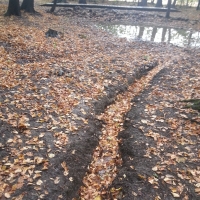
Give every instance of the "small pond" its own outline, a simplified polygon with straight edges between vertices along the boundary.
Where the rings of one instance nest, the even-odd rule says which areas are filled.
[[[158,27],[154,26],[154,27],[150,26],[138,25],[129,25],[109,24],[100,24],[99,27],[117,36],[126,38],[129,40],[149,41],[158,43],[163,42],[173,44],[182,47],[200,47],[200,32],[198,32],[190,30],[178,29],[166,27]]]

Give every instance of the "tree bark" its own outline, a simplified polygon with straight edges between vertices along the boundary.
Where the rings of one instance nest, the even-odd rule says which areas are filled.
[[[56,6],[58,0],[54,0],[53,2],[53,6],[51,7],[50,11],[52,14],[55,10]]]
[[[171,0],[168,0],[167,10],[166,14],[166,18],[170,18],[170,12],[171,4]]]
[[[35,13],[34,6],[34,0],[23,0],[21,7],[21,10],[25,10],[23,11],[30,13]]]
[[[147,6],[147,0],[141,0],[141,2],[138,2],[138,6]]]
[[[199,10],[200,4],[200,0],[198,2],[198,4],[196,10]]]
[[[86,0],[79,0],[79,4],[87,4]]]
[[[157,0],[157,2],[155,6],[156,7],[163,7],[162,2],[162,0]]]
[[[187,8],[189,5],[189,0],[187,0],[186,5]]]
[[[11,16],[12,15],[21,16],[20,8],[19,4],[19,0],[9,0],[8,8],[6,14],[5,12],[5,16]]]

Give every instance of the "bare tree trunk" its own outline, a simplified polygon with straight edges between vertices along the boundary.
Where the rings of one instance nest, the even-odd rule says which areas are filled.
[[[199,10],[200,4],[200,0],[198,2],[198,4],[196,10]]]
[[[30,13],[35,13],[34,6],[34,0],[23,0],[21,7],[21,10],[25,10],[23,11]]]
[[[187,8],[189,4],[189,0],[187,0],[186,5]]]
[[[172,4],[172,6],[174,9],[176,5],[176,1],[178,0],[174,0]]]
[[[54,0],[53,2],[53,6],[51,7],[50,11],[52,14],[55,10],[57,2],[57,0]]]
[[[171,0],[168,0],[167,10],[166,14],[166,18],[170,18],[170,12],[171,4]]]
[[[141,0],[141,2],[138,2],[138,6],[147,6],[147,0]]]
[[[12,15],[21,16],[20,8],[19,4],[19,0],[9,0],[8,8],[6,14],[5,12],[5,16],[11,16]]]
[[[162,0],[157,0],[157,2],[155,6],[156,7],[163,7],[162,2]]]
[[[87,4],[86,0],[79,0],[79,4]]]

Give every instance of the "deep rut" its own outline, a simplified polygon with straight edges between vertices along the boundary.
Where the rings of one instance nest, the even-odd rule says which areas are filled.
[[[118,143],[120,142],[117,137],[119,132],[123,131],[123,126],[124,116],[130,109],[132,104],[131,101],[134,97],[141,93],[148,85],[155,75],[167,65],[169,64],[169,62],[164,64],[160,63],[145,76],[144,76],[129,87],[127,91],[123,93],[118,95],[114,104],[108,106],[104,113],[98,116],[98,119],[102,120],[105,123],[102,129],[102,135],[100,138],[99,143],[94,152],[92,161],[89,167],[88,172],[85,176],[83,180],[83,185],[80,190],[80,195],[81,199],[85,200],[91,199],[100,200],[102,195],[106,193],[106,190],[110,184],[111,184],[117,173],[117,168],[122,162],[119,154],[118,147]]]

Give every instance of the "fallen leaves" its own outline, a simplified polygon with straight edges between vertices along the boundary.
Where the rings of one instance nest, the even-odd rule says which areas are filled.
[[[56,177],[54,180],[54,184],[58,184],[60,181],[60,177]]]
[[[115,40],[110,37],[111,41],[102,44],[101,35],[97,29],[96,32],[100,37],[95,34],[92,36],[89,29],[72,24],[62,19],[44,13],[45,24],[39,19],[27,15],[25,21],[9,20],[4,25],[0,39],[4,45],[0,47],[1,59],[0,65],[1,87],[6,90],[0,103],[1,107],[0,115],[2,120],[10,125],[14,129],[5,142],[0,146],[8,145],[10,153],[2,159],[1,175],[7,175],[2,181],[10,184],[18,178],[28,181],[28,185],[33,185],[35,190],[41,191],[44,184],[43,170],[49,170],[51,164],[66,147],[70,143],[68,134],[76,134],[77,131],[89,123],[87,118],[88,110],[83,109],[87,106],[91,106],[92,102],[98,99],[102,94],[106,94],[106,88],[113,86],[117,86],[119,82],[127,82],[126,76],[122,75],[128,72],[132,74],[133,68],[133,61],[128,59],[124,62],[124,57],[133,56],[140,54],[128,46],[126,47],[132,51],[127,50],[126,55],[121,55],[121,50],[125,48],[123,39],[117,45],[116,53],[110,54],[110,48],[113,48]],[[67,30],[62,40],[57,38],[46,38],[44,33],[48,27],[50,23],[55,25],[58,29],[63,29],[59,26],[70,27],[78,33],[72,36]],[[75,177],[69,176],[68,163],[62,162],[61,165],[64,170],[63,175],[68,177],[68,181],[73,182]],[[103,145],[110,141],[109,148],[116,151],[116,144],[113,137],[107,137],[102,144]],[[120,116],[115,116],[114,121],[115,131],[120,130],[122,123]],[[73,110],[84,102],[85,107],[80,107],[81,116],[74,114]],[[52,177],[56,185],[61,183],[60,178]],[[112,180],[109,176],[105,176],[105,181],[108,185]],[[103,164],[106,168],[113,164],[109,160]],[[104,157],[110,158],[111,152],[103,152]],[[134,62],[143,62],[139,56]],[[28,26],[24,25],[26,22],[32,25]],[[109,173],[116,168],[106,171]],[[115,160],[115,154],[111,157]],[[122,74],[116,71],[120,70]],[[112,63],[113,58],[116,60]],[[76,150],[71,153],[75,154]]]
[[[110,105],[103,114],[97,117],[102,120],[106,123],[102,130],[103,135],[100,137],[99,145],[96,149],[93,155],[93,160],[89,168],[90,171],[83,180],[83,182],[86,187],[81,187],[80,195],[83,199],[87,199],[88,197],[89,188],[93,187],[93,189],[90,193],[90,198],[94,198],[98,195],[102,195],[101,188],[107,188],[112,182],[117,172],[117,166],[121,164],[121,160],[119,155],[118,146],[119,142],[117,138],[119,132],[123,130],[122,124],[124,115],[131,107],[131,100],[142,91],[149,82],[155,75],[157,73],[162,69],[162,64],[152,70],[145,78],[145,76],[129,87],[127,92],[118,95],[114,104]],[[139,174],[138,179],[145,180],[147,176]],[[142,123],[147,123],[147,121],[143,119]],[[123,176],[126,178],[126,175]]]
[[[4,153],[0,162],[0,197],[12,198],[12,194],[23,186],[25,182],[36,190],[39,198],[43,198],[49,193],[45,190],[46,184],[43,171],[52,168],[52,162],[58,158],[60,153],[66,154],[66,146],[70,144],[69,135],[74,134],[83,127],[89,125],[88,113],[94,115],[87,107],[92,107],[92,103],[100,97],[107,94],[109,88],[116,87],[120,83],[127,85],[128,76],[133,76],[137,66],[148,64],[147,60],[154,62],[158,60],[160,55],[158,51],[151,54],[147,46],[143,49],[134,44],[128,43],[124,40],[106,36],[101,30],[93,30],[92,35],[90,28],[71,23],[64,16],[60,17],[54,16],[44,13],[43,20],[27,15],[27,19],[5,19],[1,16],[0,55],[0,75],[1,79],[0,86],[2,93],[0,100],[0,119],[14,129],[3,134],[0,146]],[[136,82],[129,92],[118,96],[115,104],[109,107],[106,112],[99,119],[104,119],[107,125],[103,127],[101,140],[94,153],[94,159],[89,169],[89,175],[83,180],[87,188],[82,188],[82,194],[85,199],[101,199],[102,187],[108,187],[115,177],[117,170],[117,166],[121,164],[118,148],[117,134],[123,129],[124,115],[131,107],[131,99],[146,87],[154,74],[151,74],[149,78]],[[141,129],[147,137],[151,137],[158,146],[148,148],[147,156],[160,156],[160,150],[170,143],[166,138],[159,136],[160,131],[167,131],[161,124],[159,130],[146,131],[145,127],[154,125],[154,121],[161,123],[166,123],[170,126],[171,134],[177,142],[176,146],[181,145],[189,152],[183,155],[171,153],[167,160],[163,160],[154,167],[154,171],[161,175],[167,166],[182,164],[187,164],[188,160],[195,163],[200,154],[196,157],[196,149],[193,148],[194,142],[189,136],[198,136],[199,130],[195,124],[188,121],[184,122],[174,117],[157,116],[155,112],[158,108],[161,112],[165,108],[174,108],[170,102],[164,101],[157,105],[152,104],[147,105],[145,110],[146,114],[151,113],[150,117],[141,120],[142,124]],[[192,182],[195,186],[195,192],[199,194],[199,169],[190,169],[186,171],[179,170],[178,177]],[[188,87],[183,85],[188,79],[184,78],[180,83],[183,87],[181,93],[185,98],[190,97],[193,93],[198,94],[198,78],[189,80],[193,82],[191,93],[188,95]],[[62,38],[46,38],[44,34],[49,26],[54,26],[65,34]],[[61,166],[61,171],[68,182],[75,182],[75,178],[71,176],[67,162],[62,161],[56,165]],[[155,87],[154,95],[158,97],[171,98],[177,101],[177,94],[164,92]],[[156,177],[150,179],[142,174],[138,176],[142,180],[148,180],[150,184],[159,185]],[[63,177],[57,176],[48,178],[56,185],[63,184]],[[165,176],[163,180],[174,186],[175,179]],[[174,196],[182,194],[178,188],[173,186],[171,190]],[[115,188],[112,193],[122,197],[122,188]],[[187,120],[189,116],[183,112],[180,116],[183,120]],[[75,149],[69,153],[73,155],[79,154]],[[20,194],[16,199],[22,199],[24,194]],[[198,69],[192,69],[198,75]],[[73,112],[78,108],[79,114]],[[65,31],[62,27],[69,27]],[[163,62],[169,60],[161,58]],[[182,124],[186,128],[181,130]],[[133,191],[134,196],[139,195]],[[71,30],[76,34],[71,34]],[[126,179],[126,174],[122,177]],[[175,84],[172,89],[176,88]]]
[[[43,183],[43,181],[39,179],[36,183],[36,185],[41,186]]]
[[[64,171],[64,176],[68,176],[69,172],[68,168],[66,164],[66,162],[62,162],[61,165],[63,167]]]
[[[199,137],[199,132],[200,128],[198,122],[198,114],[192,111],[182,110],[180,103],[177,103],[177,99],[179,99],[193,95],[198,98],[200,93],[195,89],[195,93],[190,79],[187,78],[188,74],[193,77],[192,80],[195,80],[195,83],[200,81],[198,76],[199,68],[194,66],[189,69],[182,67],[180,69],[180,63],[172,67],[168,73],[169,75],[164,74],[163,78],[173,86],[170,90],[169,85],[164,83],[153,85],[153,92],[149,93],[148,99],[148,103],[145,107],[145,117],[138,124],[133,126],[142,130],[142,131],[149,139],[150,146],[146,147],[146,155],[144,155],[148,160],[156,157],[159,161],[152,167],[152,171],[157,174],[156,177],[148,177],[148,182],[152,184],[153,187],[159,188],[160,181],[164,181],[170,189],[173,197],[178,198],[188,199],[188,189],[195,191],[197,196],[199,195],[198,189],[199,177],[198,157]],[[185,59],[181,62],[185,63]],[[187,73],[184,73],[186,69]],[[179,80],[180,74],[181,78]],[[168,95],[164,94],[168,93]]]

